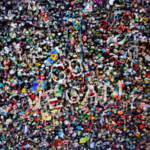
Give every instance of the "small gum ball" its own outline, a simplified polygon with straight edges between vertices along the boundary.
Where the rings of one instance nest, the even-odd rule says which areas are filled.
[[[124,113],[122,111],[118,111],[118,115],[122,115]]]
[[[140,132],[137,132],[136,135],[138,137],[140,137]]]
[[[129,16],[129,12],[127,12],[126,15]]]
[[[82,15],[82,17],[85,17],[86,16],[84,12]]]
[[[69,3],[71,4],[69,5],[74,6],[74,2],[73,1]]]
[[[74,40],[71,40],[71,45],[74,45]]]
[[[74,132],[71,130],[69,130],[69,134],[72,134]]]
[[[39,99],[37,95],[35,98],[37,101]]]
[[[145,107],[145,103],[144,102],[140,104],[140,107],[143,107],[141,108]]]
[[[107,35],[104,35],[103,37],[106,41],[108,37],[107,36]]]
[[[85,35],[83,38],[83,41],[86,41],[87,39],[87,37]]]

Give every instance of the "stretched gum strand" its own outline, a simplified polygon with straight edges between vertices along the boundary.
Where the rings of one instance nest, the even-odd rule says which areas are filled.
[[[94,94],[92,97],[95,97],[95,105],[97,105],[97,98],[98,98],[96,91],[94,89],[93,85],[90,85],[88,86],[88,89],[84,98],[83,103],[85,103],[89,97],[88,93],[89,94],[90,90],[92,90]],[[90,97],[91,97],[91,96]]]
[[[30,0],[26,1],[28,2],[28,10],[32,10],[31,3],[31,1]]]
[[[34,107],[32,104],[32,101],[30,97],[28,95],[27,98],[28,96],[28,101],[31,109],[34,110],[40,109],[41,107],[40,103],[41,101],[42,91],[39,91],[39,97]]]
[[[37,8],[35,1],[32,2],[33,6],[33,10],[36,10]]]
[[[107,21],[103,20],[99,21],[105,24],[99,28],[105,28],[107,25]]]
[[[114,17],[113,22],[112,23],[108,29],[109,31],[113,26],[114,24],[115,26],[115,23],[118,18],[119,17],[115,14]],[[114,18],[116,18],[117,16],[117,19]]]
[[[122,16],[119,27],[118,26],[118,30],[120,27],[122,29],[123,26],[122,25],[123,20],[124,16],[129,16],[128,12]]]
[[[123,40],[122,40],[116,43],[119,45],[123,45],[125,42],[128,36],[132,35],[130,34],[126,34]]]
[[[112,23],[108,29],[109,30],[112,28],[114,23],[115,23],[116,19],[112,22]]]
[[[108,86],[112,91],[114,88],[107,84],[105,84],[104,87],[104,103],[107,102],[107,90]]]
[[[120,79],[118,83],[119,89],[119,100],[121,98],[122,94],[122,87],[123,81],[121,80],[120,82]]]

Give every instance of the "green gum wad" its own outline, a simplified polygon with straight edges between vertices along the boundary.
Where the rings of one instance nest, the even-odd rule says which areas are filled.
[[[96,34],[95,33],[95,31],[92,27],[92,33]]]
[[[32,42],[32,39],[28,39],[26,40],[28,43]]]
[[[88,118],[87,114],[83,113],[84,119],[87,119]]]
[[[99,54],[96,56],[99,58],[102,56]]]
[[[91,46],[91,50],[94,50],[94,46]]]
[[[70,56],[73,56],[73,53],[69,53]]]

